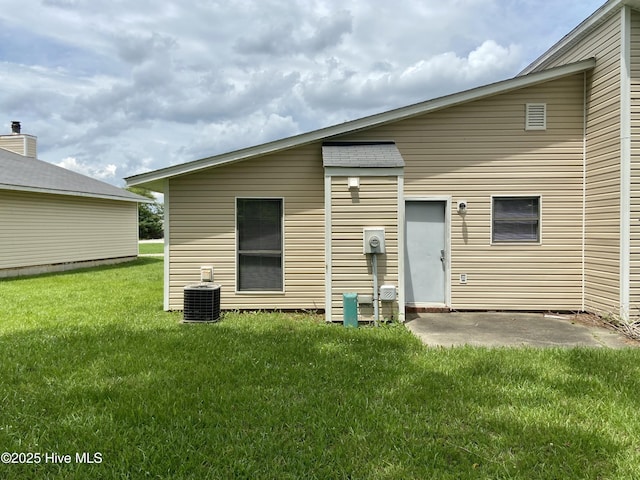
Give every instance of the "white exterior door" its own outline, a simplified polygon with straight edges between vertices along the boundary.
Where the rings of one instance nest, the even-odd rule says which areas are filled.
[[[407,201],[405,205],[405,251],[404,266],[405,288],[405,303],[410,306],[421,306],[433,304],[446,304],[446,272],[447,268],[446,235],[446,201]]]

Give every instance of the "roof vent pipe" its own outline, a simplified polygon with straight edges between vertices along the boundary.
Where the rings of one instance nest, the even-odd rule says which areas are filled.
[[[19,135],[21,132],[21,123],[18,121],[12,121],[11,127],[12,131],[12,134],[17,135]]]

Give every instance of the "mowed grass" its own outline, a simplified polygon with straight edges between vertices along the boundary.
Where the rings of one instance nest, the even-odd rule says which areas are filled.
[[[164,243],[145,243],[139,242],[139,254],[143,255],[146,254],[164,254]]]
[[[162,312],[162,260],[147,257],[125,265],[0,282],[0,451],[41,454],[40,464],[0,464],[0,478],[85,478],[418,479],[536,478],[640,479],[640,355],[637,350],[426,348],[400,325],[348,330],[310,315],[228,313],[218,324],[180,324],[181,314]],[[70,464],[44,462],[51,453],[73,456]],[[76,463],[75,454],[86,452],[101,463]]]

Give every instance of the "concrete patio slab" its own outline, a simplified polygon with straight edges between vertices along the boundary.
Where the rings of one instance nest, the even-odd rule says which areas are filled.
[[[622,335],[605,328],[570,321],[569,317],[554,316],[537,313],[473,312],[431,313],[410,314],[404,325],[428,346],[458,346],[467,345],[489,347],[513,346],[544,347],[575,347],[620,348],[638,346]]]

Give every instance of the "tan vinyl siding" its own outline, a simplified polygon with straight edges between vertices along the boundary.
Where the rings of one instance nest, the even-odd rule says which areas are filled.
[[[453,203],[463,199],[468,201],[468,212],[464,217],[453,211],[451,218],[451,307],[455,309],[482,309],[579,310],[582,297],[582,204],[583,74],[570,77],[421,116],[345,137],[349,139],[388,139],[395,140],[405,161],[404,197],[451,196]],[[541,244],[491,245],[491,195],[541,195]],[[525,103],[547,103],[547,131],[525,131]],[[469,277],[466,285],[459,284],[459,277],[464,272]]]
[[[545,67],[561,65],[595,56],[597,65],[587,78],[587,125],[586,148],[587,155],[586,202],[585,297],[586,309],[600,313],[618,312],[620,300],[620,152],[620,69],[621,23],[620,12],[617,12],[577,45]]]
[[[390,284],[398,287],[398,176],[370,176],[360,177],[360,189],[351,191],[347,187],[347,177],[334,175],[331,179],[331,200],[332,298],[332,320],[339,320],[343,318],[342,299],[344,293],[352,292],[361,295],[373,295],[373,280],[370,256],[363,253],[363,228],[368,227],[385,227],[386,254],[378,256],[378,285]],[[397,303],[381,303],[380,317],[389,319],[393,314],[397,315]],[[361,308],[359,314],[360,321],[373,319],[373,311],[371,306]]]
[[[22,135],[0,135],[0,147],[18,154],[29,157],[36,158],[37,154],[37,139],[33,136],[20,134]]]
[[[185,285],[199,281],[200,265],[213,265],[215,269],[215,283],[222,285],[221,302],[222,309],[324,309],[324,190],[321,150],[319,143],[290,151],[228,165],[172,179],[170,183],[169,209],[170,235],[170,261],[169,309],[180,311],[183,307],[183,290]],[[236,293],[236,267],[235,198],[284,198],[284,293]]]
[[[18,154],[23,155],[25,154],[25,147],[24,136],[0,136],[0,147]]]
[[[632,11],[631,20],[632,24],[631,37],[631,231],[630,292],[630,314],[637,317],[640,313],[640,191],[640,12]]]
[[[138,252],[138,218],[137,203],[105,200],[82,197],[11,191],[0,191],[0,269],[14,269],[24,267],[137,256]]]
[[[442,197],[468,201],[467,215],[451,214],[451,246],[449,276],[452,309],[594,310],[599,312],[616,310],[619,303],[620,217],[620,72],[620,17],[617,13],[593,30],[588,37],[540,68],[546,68],[596,56],[595,70],[333,138],[337,140],[394,140],[405,161],[404,197]],[[222,284],[222,308],[324,308],[325,283],[323,174],[320,142],[286,151],[170,179],[170,257],[169,309],[182,309],[183,286],[198,281],[199,266],[211,264],[216,268],[216,283]],[[362,227],[397,222],[397,210],[380,200],[389,201],[393,185],[384,183],[395,177],[362,177],[360,194],[366,202],[355,205],[346,186],[346,177],[331,177],[331,257],[332,319],[340,319],[343,292],[372,293],[371,269],[362,253]],[[236,294],[235,197],[275,197],[284,199],[284,294]],[[541,204],[541,242],[526,244],[491,244],[491,195],[539,195]],[[545,131],[525,131],[526,103],[546,103],[547,121]],[[379,283],[397,283],[397,230],[387,230],[388,248],[395,242],[395,258],[388,256]],[[640,218],[640,198],[633,200],[634,218]],[[640,240],[640,232],[634,224],[631,232]],[[467,284],[459,284],[459,276],[467,274]]]
[[[33,158],[37,158],[37,142],[36,137],[32,136],[24,136],[26,137],[25,141],[26,151],[24,154],[25,156]]]

